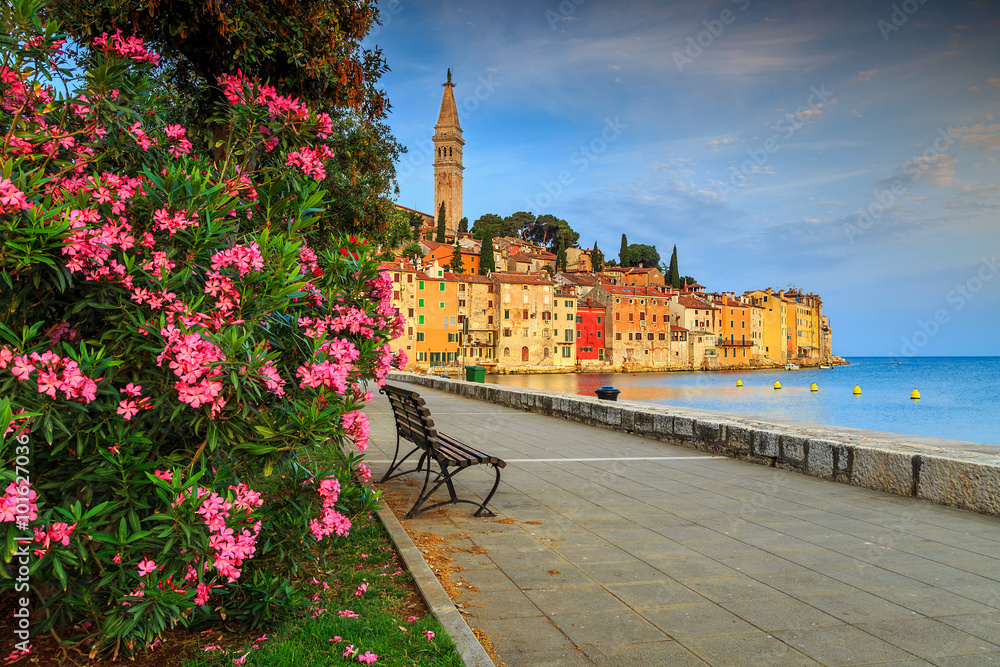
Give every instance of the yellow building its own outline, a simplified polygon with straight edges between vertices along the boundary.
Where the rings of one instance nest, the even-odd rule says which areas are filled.
[[[449,366],[457,366],[459,333],[462,329],[458,324],[458,289],[459,281],[454,276],[447,278],[444,269],[436,265],[431,265],[424,270],[416,273],[415,308],[416,321],[414,346],[416,367],[425,370],[432,367]]]
[[[576,363],[577,317],[577,301],[571,289],[554,286],[554,291],[552,313],[553,344],[551,361],[553,366],[575,367]]]
[[[495,283],[491,278],[475,275],[461,275],[458,284],[458,317],[457,321],[463,332],[461,342],[462,364],[467,365],[479,365],[491,368],[496,367],[496,312]]]
[[[794,329],[789,326],[789,316],[794,324],[795,314],[794,306],[789,314],[789,303],[784,299],[783,292],[775,293],[770,287],[765,290],[754,290],[746,292],[745,297],[750,300],[750,304],[762,307],[764,357],[774,363],[782,366],[795,358],[795,340],[793,339]]]
[[[492,273],[495,286],[497,315],[497,363],[499,371],[536,367],[553,366],[553,351],[556,346],[555,330],[571,330],[575,339],[575,322],[556,322],[553,318],[554,283],[550,278],[537,275],[510,273]]]

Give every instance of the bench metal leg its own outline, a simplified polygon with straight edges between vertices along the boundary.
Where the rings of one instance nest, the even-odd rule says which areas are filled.
[[[488,509],[488,504],[497,490],[500,480],[500,466],[493,465],[495,472],[495,483],[478,510],[474,514],[474,516],[479,517],[483,516],[484,511],[486,516],[495,517],[495,513]]]
[[[399,454],[401,440],[398,434],[397,439],[396,447],[392,461],[389,468],[385,473],[378,481],[379,484],[395,477],[414,471],[412,470],[392,474],[395,470],[399,469],[408,458],[421,448],[416,447],[400,459],[396,460]]]
[[[447,466],[441,465],[442,470],[438,474],[437,483],[428,491],[427,489],[431,481],[430,476],[432,472],[430,460],[427,460],[428,469],[425,474],[424,485],[413,506],[404,518],[409,519],[418,514],[448,504],[466,503],[479,506],[473,516],[480,517],[484,516],[493,517],[497,515],[486,507],[498,488],[500,477],[500,468],[494,465],[495,471],[495,481],[491,490],[482,503],[471,500],[458,499],[452,480],[453,477],[466,468],[456,468],[449,471]],[[443,485],[447,485],[449,492],[449,499],[425,507],[424,505],[430,498]]]

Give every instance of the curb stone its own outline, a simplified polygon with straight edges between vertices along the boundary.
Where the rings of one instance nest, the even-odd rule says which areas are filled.
[[[423,598],[434,615],[442,625],[455,644],[462,661],[466,667],[496,667],[473,633],[470,627],[427,564],[422,554],[412,541],[391,510],[383,505],[376,513],[385,527],[413,578]]]

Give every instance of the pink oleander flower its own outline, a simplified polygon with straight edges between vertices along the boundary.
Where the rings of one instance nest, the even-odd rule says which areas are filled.
[[[355,594],[355,595],[360,597],[361,596],[365,593],[368,587],[368,583],[366,582],[357,587]]]
[[[378,654],[374,654],[367,650],[365,653],[358,656],[358,661],[362,663],[368,664],[372,664],[376,662],[378,658]]]
[[[144,558],[138,565],[138,570],[139,576],[145,576],[155,571],[156,567],[156,563],[148,558]]]
[[[343,653],[343,657],[349,658],[357,654],[359,652],[354,648],[354,644],[349,644],[345,649]]]
[[[357,614],[351,610],[341,610],[337,612],[339,616],[347,618],[358,618],[358,614]]]
[[[435,633],[434,632],[429,630],[425,630],[424,633],[425,637],[429,640],[434,638],[435,637]]]
[[[417,621],[419,617],[415,616],[411,616],[407,618],[407,622],[412,623]]]

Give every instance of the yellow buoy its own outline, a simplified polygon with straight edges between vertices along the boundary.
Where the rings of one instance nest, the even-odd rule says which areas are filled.
[[[776,390],[780,390],[781,389],[781,385],[780,382],[776,381],[774,385],[774,389]]]
[[[742,387],[743,385],[741,378],[736,381],[736,386],[738,387]]]
[[[861,389],[859,385],[856,385],[853,390],[853,394],[855,395],[859,395],[862,393]]]
[[[911,399],[918,400],[921,398],[919,392],[916,388],[911,392],[910,397]]]
[[[816,383],[812,383],[810,390],[812,392],[817,392],[818,390],[819,389],[817,384]]]

